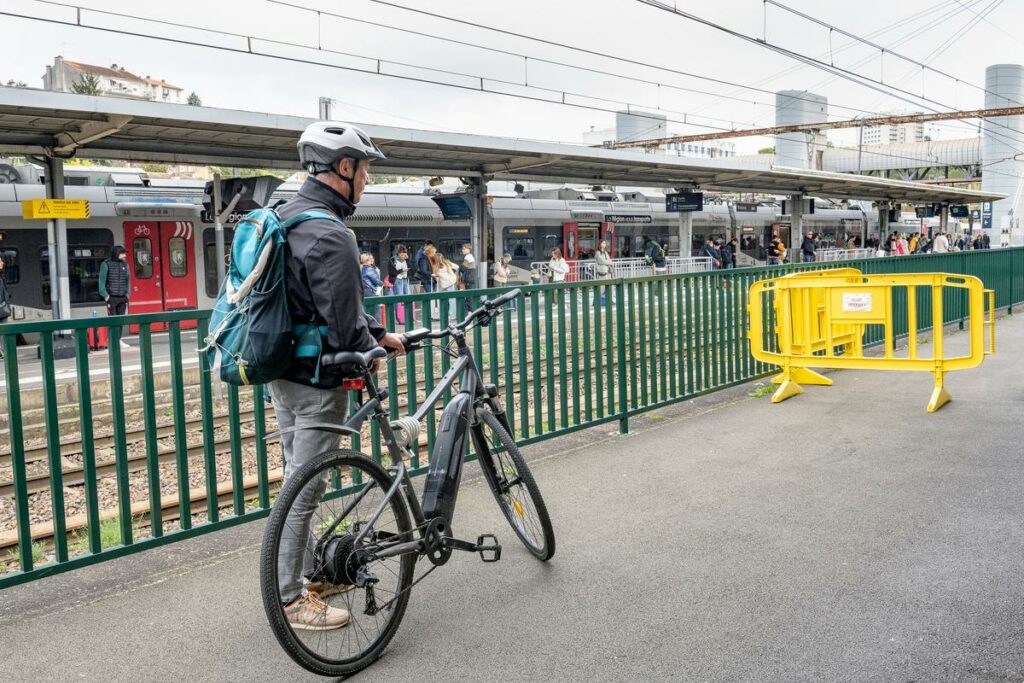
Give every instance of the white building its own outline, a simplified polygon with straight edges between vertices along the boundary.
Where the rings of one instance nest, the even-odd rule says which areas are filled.
[[[619,141],[672,137],[675,133],[667,130],[665,117],[654,114],[618,112],[616,127],[597,129],[593,126],[582,134],[582,143],[589,146],[597,146]],[[710,141],[662,144],[655,151],[639,147],[631,151],[647,151],[654,153],[694,158],[718,158],[736,156],[735,143],[722,140]]]
[[[74,92],[73,86],[81,82],[87,75],[96,78],[100,94],[170,103],[185,103],[184,90],[163,80],[138,76],[115,64],[105,67],[69,61],[58,55],[55,59],[53,65],[47,65],[43,80],[43,86],[46,90],[62,92]]]
[[[863,131],[863,145],[869,145],[905,143],[924,142],[925,132],[924,122],[911,123],[891,124],[877,126],[865,127]],[[889,112],[881,115],[886,116],[892,116],[918,114],[923,112]]]

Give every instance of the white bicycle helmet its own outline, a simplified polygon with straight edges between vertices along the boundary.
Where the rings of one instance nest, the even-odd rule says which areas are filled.
[[[318,121],[308,126],[304,131],[297,145],[301,165],[311,174],[334,170],[334,166],[340,159],[351,158],[357,161],[368,160],[381,160],[386,158],[366,133],[357,127],[347,123],[331,121]]]

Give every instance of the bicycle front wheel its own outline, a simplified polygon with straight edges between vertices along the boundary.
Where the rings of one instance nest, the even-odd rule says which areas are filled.
[[[407,605],[416,556],[409,554],[381,558],[375,554],[397,544],[412,540],[413,534],[407,507],[400,491],[387,499],[393,478],[379,465],[353,450],[334,450],[315,457],[289,477],[276,500],[265,531],[260,560],[261,589],[265,610],[274,634],[288,655],[305,669],[324,676],[346,676],[365,668],[380,656],[398,628]],[[333,490],[326,490],[333,479]]]
[[[475,452],[480,462],[487,480],[501,510],[519,539],[534,556],[543,561],[550,559],[555,553],[555,537],[547,510],[535,481],[514,440],[489,408],[480,406],[477,413],[481,421],[472,431]]]

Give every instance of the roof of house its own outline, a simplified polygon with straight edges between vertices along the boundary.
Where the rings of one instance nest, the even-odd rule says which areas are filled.
[[[151,85],[168,89],[183,91],[183,88],[169,83],[161,79],[155,79],[148,76],[141,77],[122,68],[115,69],[94,65],[76,62],[64,59],[63,63],[73,69],[80,72],[103,76],[137,81]]]
[[[152,85],[168,89],[183,91],[183,88],[174,85],[167,82],[163,80],[149,78],[148,76],[142,79],[143,80]]]
[[[146,80],[122,68],[117,69],[75,62],[66,59],[62,62],[67,66],[79,72],[116,78],[146,82]]]

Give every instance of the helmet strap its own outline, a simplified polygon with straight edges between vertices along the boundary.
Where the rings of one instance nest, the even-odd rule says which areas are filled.
[[[350,190],[348,200],[354,204],[354,179],[359,171],[359,165],[361,160],[353,157],[346,157],[348,158],[352,158],[354,162],[354,170],[352,176],[343,176],[338,170],[338,166],[343,159],[340,159],[330,167],[330,172],[348,183]]]

